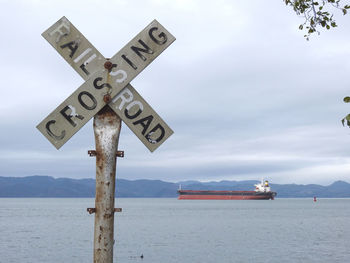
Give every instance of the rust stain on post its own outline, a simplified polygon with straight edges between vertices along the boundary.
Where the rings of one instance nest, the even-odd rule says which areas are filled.
[[[114,210],[115,191],[116,157],[118,147],[118,143],[121,126],[121,120],[109,106],[105,106],[94,118],[94,131],[96,147],[96,187],[95,210],[94,244],[94,263],[113,263],[114,228]]]

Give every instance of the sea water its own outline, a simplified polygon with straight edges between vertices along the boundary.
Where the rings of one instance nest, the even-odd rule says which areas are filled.
[[[315,203],[312,198],[302,199],[283,199],[255,201],[205,200],[149,199],[123,199],[116,199],[116,207],[121,207],[124,211],[115,214],[115,231],[114,262],[147,263],[186,263],[277,262],[291,263],[300,262],[350,262],[350,199],[319,199]],[[94,199],[14,198],[10,199],[0,198],[0,262],[7,263],[27,262],[32,263],[58,263],[93,262],[93,238],[94,216],[87,213],[85,208],[94,207]]]

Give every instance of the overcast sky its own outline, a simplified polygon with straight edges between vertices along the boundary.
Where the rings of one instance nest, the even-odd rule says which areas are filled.
[[[0,25],[1,33],[0,52],[1,92],[0,115],[1,121],[0,176],[16,176],[47,175],[56,177],[95,178],[95,158],[88,157],[87,151],[95,148],[91,120],[58,151],[35,127],[39,123],[83,83],[83,79],[70,67],[40,34],[65,15],[105,57],[111,57],[155,18],[178,39],[131,82],[146,100],[173,130],[174,134],[154,152],[150,153],[125,124],[122,128],[118,149],[125,151],[125,158],[118,159],[117,177],[127,179],[158,179],[166,181],[197,180],[205,181],[259,179],[263,177],[274,183],[322,184],[326,185],[338,180],[350,181],[350,129],[342,126],[341,119],[350,112],[350,105],[343,103],[342,98],[350,94],[350,15],[345,16],[336,11],[337,28],[311,37],[307,42],[298,27],[303,20],[280,0],[267,3],[260,0],[219,0],[215,1],[195,0],[149,0],[97,1],[0,0],[1,8]]]

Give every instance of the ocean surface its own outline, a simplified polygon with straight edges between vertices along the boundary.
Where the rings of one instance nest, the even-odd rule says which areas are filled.
[[[271,263],[322,262],[350,262],[350,199],[319,199],[314,203],[312,198],[304,199],[282,199],[257,201],[203,200],[151,199],[134,199],[122,198],[116,200],[116,207],[122,207],[124,212],[116,213],[115,226],[114,262],[147,263],[198,263],[267,262]],[[94,216],[87,213],[85,208],[94,207],[94,199],[16,198],[0,198],[0,262],[7,263],[58,263],[93,262],[93,238]]]

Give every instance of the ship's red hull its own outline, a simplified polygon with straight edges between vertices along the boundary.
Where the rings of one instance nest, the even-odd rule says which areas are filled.
[[[273,200],[276,194],[275,192],[270,192],[258,193],[254,191],[204,191],[184,190],[179,190],[178,192],[179,194],[178,199],[181,200],[267,200],[271,199]]]

